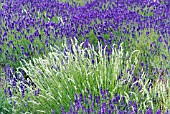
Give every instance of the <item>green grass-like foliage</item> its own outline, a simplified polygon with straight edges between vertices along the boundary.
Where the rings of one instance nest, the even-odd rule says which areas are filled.
[[[21,93],[17,92],[12,99],[12,100],[17,102],[16,109],[21,111],[23,109],[30,111],[34,111],[38,113],[38,110],[42,110],[46,113],[50,113],[49,112],[51,108],[58,109],[61,103],[65,108],[69,108],[69,102],[74,99],[74,93],[78,93],[82,92],[84,94],[85,89],[88,88],[93,91],[93,95],[99,94],[99,87],[107,88],[113,92],[115,91],[119,91],[119,86],[121,86],[117,78],[123,66],[123,51],[122,47],[120,50],[113,49],[113,53],[110,56],[110,60],[109,62],[105,50],[104,51],[99,43],[99,48],[98,52],[95,51],[93,46],[89,48],[83,49],[83,43],[79,45],[75,42],[73,46],[72,45],[74,54],[70,51],[65,52],[61,52],[59,48],[51,47],[52,52],[42,58],[33,58],[33,61],[22,63],[23,67],[17,69],[23,69],[30,78],[37,86],[40,90],[40,96],[34,96],[34,91],[29,87],[24,99],[26,100],[30,96],[30,100],[28,104],[29,108],[23,106],[24,101],[21,97]],[[126,68],[130,67],[131,59],[126,62]],[[63,44],[64,48],[67,48],[66,44]],[[92,59],[94,60],[94,64],[92,63]],[[19,81],[18,84],[19,87]]]
[[[99,95],[99,88],[102,87],[108,89],[111,93],[112,97],[115,92],[126,96],[126,102],[130,99],[137,102],[141,104],[139,109],[145,109],[150,106],[156,109],[161,105],[154,105],[153,100],[157,91],[161,85],[157,85],[152,91],[147,90],[147,87],[150,83],[144,72],[142,75],[142,79],[138,81],[142,86],[142,90],[140,94],[136,88],[133,92],[129,87],[129,85],[132,81],[132,74],[126,71],[126,69],[131,69],[135,69],[135,66],[138,62],[138,58],[139,51],[137,50],[130,54],[123,51],[122,44],[120,49],[118,51],[115,47],[114,48],[115,44],[113,44],[113,49],[109,62],[105,51],[98,42],[99,50],[95,51],[93,45],[85,49],[84,50],[82,42],[79,46],[77,40],[74,40],[72,46],[74,54],[69,50],[62,52],[59,48],[50,46],[51,51],[48,55],[41,58],[34,58],[28,62],[20,63],[24,66],[17,69],[23,69],[30,78],[37,86],[33,91],[32,86],[24,85],[28,87],[25,91],[25,96],[23,99],[19,87],[21,82],[17,82],[17,88],[12,90],[16,92],[13,93],[13,97],[7,99],[11,102],[16,102],[14,107],[15,111],[12,113],[18,113],[23,111],[27,112],[36,113],[51,113],[51,109],[54,109],[57,113],[61,103],[64,108],[68,110],[70,102],[74,102],[74,93],[78,94],[83,93],[83,95],[86,95],[86,88],[89,88],[93,95]],[[124,75],[119,80],[118,77],[122,68],[124,68],[123,73]],[[41,93],[37,96],[34,95],[34,92],[39,88]],[[122,60],[124,53],[130,58],[125,61]],[[67,49],[67,45],[65,43],[62,48]],[[165,95],[165,91],[159,94],[161,95]],[[124,80],[128,81],[127,84],[124,84]],[[168,105],[168,102],[165,102],[166,106]],[[135,85],[135,81],[131,86]],[[158,99],[162,97],[159,95]],[[130,97],[129,94],[133,94]],[[94,60],[94,63],[91,61]]]

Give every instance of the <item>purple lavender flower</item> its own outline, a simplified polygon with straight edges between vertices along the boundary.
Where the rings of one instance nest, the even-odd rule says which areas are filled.
[[[161,36],[158,40],[160,42],[164,41],[163,40]]]
[[[0,53],[2,53],[2,48],[0,46]]]
[[[8,89],[8,93],[11,98],[12,96],[12,92],[9,86]]]
[[[167,109],[165,113],[166,114],[170,114],[169,110]]]
[[[29,53],[28,52],[24,52],[26,57],[29,57]]]
[[[168,42],[169,41],[165,40],[164,41],[166,45],[167,46],[168,46]]]
[[[12,82],[12,87],[15,87],[16,85],[16,81],[14,79]]]
[[[153,114],[152,108],[147,108],[146,113],[144,114]]]
[[[162,54],[162,56],[165,60],[166,59],[168,58],[164,55],[166,54]]]
[[[54,109],[52,109],[52,114],[55,114]]]
[[[6,88],[4,88],[4,92],[5,96],[7,95]]]
[[[83,47],[86,48],[87,48],[89,43],[88,39],[87,38],[83,44]]]
[[[161,114],[161,111],[159,110],[157,110],[156,114]]]
[[[21,83],[20,82],[20,87],[22,95],[22,98],[26,97],[25,96],[25,88],[23,84]]]

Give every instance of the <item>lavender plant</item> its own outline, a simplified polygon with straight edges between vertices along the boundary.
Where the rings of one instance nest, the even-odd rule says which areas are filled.
[[[83,48],[83,43],[78,46],[76,39],[72,46],[72,50],[68,50],[66,43],[65,42],[64,47],[65,51],[63,52],[58,48],[51,47],[52,51],[48,56],[44,56],[45,59],[41,58],[33,58],[33,62],[31,61],[22,63],[24,67],[17,68],[25,71],[31,81],[36,85],[36,89],[32,90],[32,88],[22,81],[16,80],[16,87],[7,86],[13,89],[10,91],[16,91],[17,93],[14,92],[11,97],[8,98],[12,100],[11,102],[15,102],[15,109],[20,111],[24,109],[27,111],[31,111],[31,110],[36,112],[41,111],[48,114],[52,107],[55,111],[60,108],[61,103],[68,110],[70,100],[73,101],[75,91],[77,93],[82,92],[84,94],[85,89],[88,88],[93,91],[93,95],[98,95],[100,86],[104,88],[108,88],[111,92],[117,91],[121,91],[122,87],[122,81],[119,82],[118,76],[120,72],[119,69],[122,69],[122,67],[128,68],[132,61],[127,59],[127,65],[122,65],[122,60],[123,54],[123,50],[122,45],[118,51],[113,45],[112,49],[112,53],[108,58],[105,50],[103,50],[99,42],[99,50],[97,53],[94,49],[94,47],[88,44],[89,48]],[[28,103],[29,107],[24,107],[24,102]],[[12,85],[9,81],[8,85]],[[123,92],[128,91],[127,89]],[[34,91],[39,91],[38,93]],[[28,98],[30,99],[26,102]],[[17,87],[19,90],[18,92]]]
[[[1,14],[2,18],[2,26],[1,30],[2,34],[2,45],[1,49],[2,53],[1,59],[2,63],[14,65],[13,63],[18,64],[15,66],[19,66],[18,60],[21,60],[18,58],[27,58],[40,56],[39,53],[48,53],[48,45],[52,43],[53,44],[60,43],[61,38],[65,36],[70,44],[70,38],[76,37],[81,42],[87,39],[92,43],[97,45],[98,40],[102,41],[106,45],[110,44],[115,42],[120,44],[124,38],[121,41],[120,36],[124,33],[130,34],[134,35],[134,30],[143,30],[146,26],[148,29],[153,28],[160,32],[162,35],[166,32],[162,29],[161,23],[168,23],[168,21],[162,22],[163,20],[158,20],[157,13],[158,12],[162,11],[161,18],[165,18],[168,16],[167,7],[166,5],[151,1],[146,2],[142,3],[140,0],[139,2],[131,1],[132,2],[127,1],[123,3],[122,1],[117,2],[105,1],[99,1],[95,0],[85,4],[84,6],[80,7],[75,4],[71,5],[68,3],[63,3],[56,1],[55,2],[51,1],[48,2],[44,1],[24,2],[26,1],[19,2],[7,1],[3,1],[2,6],[2,10]],[[141,15],[138,11],[139,7],[140,11],[146,14],[149,12],[153,12],[152,16]],[[103,35],[108,33],[112,35],[106,39]],[[57,17],[62,17],[62,22],[58,21]],[[131,38],[126,44],[126,45],[130,43]],[[21,42],[25,42],[25,44],[21,44]],[[143,7],[146,9],[143,11]],[[16,57],[20,55],[22,57]],[[12,5],[14,7],[9,7]],[[82,11],[84,13],[82,16]],[[134,27],[134,22],[136,23]],[[65,24],[63,27],[63,22]],[[161,28],[159,31],[158,28]],[[120,4],[119,6],[116,4]],[[125,6],[124,8],[121,6]],[[17,40],[18,42],[14,41]],[[58,9],[55,8],[58,7]],[[162,9],[159,8],[162,7]],[[9,38],[6,37],[9,36]]]
[[[135,113],[144,114],[142,113],[148,114],[153,113],[153,109],[149,107],[150,108],[146,108],[146,110],[140,110],[139,105],[135,102],[131,100],[127,101],[126,102],[125,97],[123,94],[122,96],[116,93],[115,93],[113,97],[112,98],[108,90],[103,90],[101,86],[100,91],[100,95],[96,96],[92,96],[92,95],[88,89],[87,89],[88,94],[83,96],[82,93],[78,94],[75,94],[75,99],[73,103],[71,101],[70,106],[71,104],[69,111],[66,112],[64,108],[61,105],[62,113],[66,114],[73,113],[71,114],[80,113],[86,114],[87,113],[93,114],[91,113],[105,114],[103,113],[112,114],[118,114],[116,113],[123,114],[130,114],[132,113],[137,114]],[[159,114],[162,112],[159,110],[158,110],[154,113]],[[169,113],[168,109],[167,109],[165,114],[167,114]],[[55,112],[53,111],[52,113],[54,114]]]
[[[110,90],[111,96],[112,98],[115,92],[116,93],[124,94],[125,98],[125,102],[132,100],[135,102],[140,104],[137,111],[142,110],[146,110],[149,106],[155,112],[161,105],[155,103],[153,98],[155,97],[150,86],[151,82],[147,79],[145,74],[142,74],[138,79],[134,80],[135,76],[134,75],[135,64],[138,62],[136,57],[134,66],[132,59],[131,61],[132,56],[127,60],[125,65],[122,65],[122,61],[123,51],[122,46],[118,51],[113,47],[113,52],[109,59],[99,43],[99,51],[95,53],[94,47],[89,45],[89,48],[83,49],[83,43],[80,45],[77,44],[77,40],[72,46],[72,50],[68,50],[66,44],[64,46],[65,51],[63,52],[58,48],[51,47],[52,51],[49,55],[44,57],[45,59],[41,58],[37,59],[33,59],[33,62],[30,61],[28,64],[25,60],[25,64],[22,64],[27,66],[22,68],[29,76],[31,81],[33,81],[37,88],[32,90],[32,88],[29,84],[29,87],[26,82],[17,81],[16,88],[10,91],[16,91],[17,88],[20,88],[20,91],[17,91],[17,94],[13,93],[9,99],[13,100],[10,102],[16,102],[15,107],[19,112],[24,109],[26,112],[33,111],[36,113],[40,112],[47,113],[53,109],[54,112],[58,112],[61,104],[67,111],[69,106],[69,102],[74,100],[74,93],[86,95],[85,89],[88,88],[92,91],[92,96],[99,95],[99,91],[101,86]],[[122,69],[123,67],[127,70],[119,71],[119,69]],[[159,92],[159,87],[154,90]],[[23,108],[25,102],[27,107]],[[163,97],[157,97],[158,100]]]

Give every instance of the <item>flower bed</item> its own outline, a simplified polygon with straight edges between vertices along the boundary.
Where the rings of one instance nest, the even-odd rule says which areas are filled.
[[[5,113],[58,113],[70,111],[70,101],[73,106],[74,111],[78,110],[81,112],[71,112],[75,113],[89,112],[94,113],[120,113],[169,113],[170,108],[170,90],[169,86],[170,74],[170,41],[169,37],[170,33],[170,4],[168,0],[156,1],[150,0],[146,1],[140,0],[92,0],[81,5],[75,2],[60,2],[56,0],[22,0],[18,1],[12,0],[3,0],[0,3],[0,74],[5,77],[5,85],[1,87],[1,93],[3,101],[0,106],[0,110]],[[110,96],[107,100],[101,101],[100,106],[96,104],[95,97],[101,95],[100,87],[109,92]],[[89,104],[85,102],[80,103],[80,100],[74,99],[74,94],[90,95],[90,100]],[[116,94],[121,97],[125,96],[125,102],[122,107],[120,98],[113,104],[114,110],[110,107],[111,105],[111,100],[117,98]],[[128,106],[128,102],[135,103],[133,106]],[[86,88],[90,90],[91,94],[86,92]]]

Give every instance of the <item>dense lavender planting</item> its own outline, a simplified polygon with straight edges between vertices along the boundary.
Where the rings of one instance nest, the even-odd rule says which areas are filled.
[[[125,95],[126,104],[130,100],[137,103],[140,110],[146,112],[148,107],[153,107],[150,109],[154,112],[160,108],[162,113],[163,111],[161,107],[168,108],[168,101],[162,101],[166,103],[164,105],[160,104],[163,99],[169,99],[166,92],[167,88],[167,84],[162,83],[166,80],[156,80],[157,85],[152,86],[153,83],[150,81],[144,72],[141,72],[139,77],[137,78],[133,75],[136,68],[136,64],[138,63],[137,55],[133,55],[140,52],[136,49],[130,56],[126,52],[126,56],[130,58],[125,61],[123,59],[123,52],[122,43],[119,50],[117,50],[113,43],[112,53],[109,60],[106,54],[106,47],[104,50],[100,44],[99,49],[96,53],[93,46],[85,49],[83,47],[83,43],[77,46],[77,40],[72,46],[73,50],[69,50],[66,44],[64,44],[64,52],[61,52],[59,48],[51,48],[52,52],[42,58],[36,58],[31,61],[22,63],[22,67],[17,69],[23,69],[29,77],[26,81],[22,72],[17,72],[20,74],[16,75],[12,74],[14,78],[10,81],[8,77],[7,83],[8,83],[7,87],[4,91],[8,101],[14,105],[15,113],[18,113],[22,111],[27,112],[33,111],[35,113],[41,112],[48,113],[53,109],[53,112],[60,112],[64,109],[60,110],[59,111],[60,105],[64,106],[65,111],[67,111],[69,107],[70,101],[74,101],[73,97],[74,93],[80,93],[86,94],[85,89],[88,88],[92,91],[91,97],[98,95],[101,90],[100,85],[104,88],[108,88],[110,92],[111,98],[116,93]],[[16,76],[20,76],[18,80],[16,80]],[[31,81],[34,82],[34,85],[31,84]],[[122,65],[124,61],[126,64]],[[127,108],[131,108],[128,105]]]
[[[17,92],[21,93],[21,97],[25,103],[32,94],[27,91],[33,91],[35,95],[32,99],[36,99],[41,90],[35,87],[39,84],[31,80],[33,76],[23,70],[27,66],[21,63],[25,61],[33,60],[35,58],[39,58],[46,59],[45,56],[52,52],[50,46],[59,46],[59,50],[62,51],[71,50],[74,56],[73,45],[72,41],[75,37],[79,43],[75,45],[82,44],[83,48],[87,50],[90,46],[94,46],[94,50],[99,51],[100,47],[98,41],[102,44],[102,49],[107,52],[101,54],[103,55],[96,58],[99,64],[103,57],[107,56],[107,64],[109,64],[114,47],[113,44],[116,44],[116,49],[121,51],[121,43],[123,50],[123,55],[121,59],[122,62],[117,73],[118,77],[117,81],[127,80],[123,86],[124,89],[116,89],[114,92],[118,92],[118,94],[123,95],[123,91],[130,91],[135,93],[140,99],[138,104],[136,100],[132,101],[140,108],[135,112],[133,105],[130,111],[126,103],[130,101],[135,97],[129,98],[131,99],[124,104],[125,105],[119,112],[120,105],[115,105],[117,113],[127,113],[122,111],[125,110],[129,113],[135,113],[139,112],[141,107],[143,113],[170,113],[165,109],[170,109],[169,83],[170,73],[170,4],[168,0],[157,1],[149,0],[93,0],[82,5],[78,4],[74,1],[71,5],[69,2],[60,2],[57,0],[17,0],[19,1],[11,0],[0,0],[0,72],[3,78],[5,75],[6,83],[4,87],[0,82],[0,87],[3,86],[4,92],[9,102],[9,98],[14,97],[12,101],[15,101],[15,95],[20,95],[17,93],[13,95],[12,93]],[[97,106],[99,110],[104,110],[106,105],[110,106],[109,102],[112,98],[108,98],[108,101],[104,102],[102,106]],[[10,103],[2,103],[2,109],[9,107]],[[100,83],[100,86],[104,87],[110,91],[113,92],[109,85],[105,86]],[[126,76],[130,74],[132,76],[131,82],[128,82],[128,78]],[[79,101],[75,101],[74,109],[78,107]],[[13,102],[11,109],[7,110],[12,112],[12,108],[15,109],[15,103]],[[140,53],[132,53],[136,50],[140,50]],[[130,61],[131,67],[126,67],[129,63],[126,61]],[[94,58],[90,58],[91,63],[94,63]],[[111,107],[105,112],[113,111]],[[43,66],[43,73],[47,71]],[[64,106],[67,111],[69,106]],[[100,70],[105,71],[104,66]],[[150,105],[146,100],[151,101]],[[55,105],[48,105],[54,108]],[[62,44],[67,45],[63,48]],[[138,61],[136,62],[136,57],[138,57]],[[37,66],[34,62],[32,65]],[[32,89],[28,88],[33,85]],[[142,93],[141,97],[138,92]],[[135,54],[131,58],[131,54]],[[112,96],[114,100],[116,96]],[[51,109],[55,111],[58,109]],[[44,104],[42,99],[41,103]],[[50,63],[51,66],[54,63]],[[2,97],[3,100],[6,97]],[[82,105],[78,108],[83,107]],[[82,90],[86,88],[81,88]]]
[[[41,1],[20,1],[19,2],[9,1],[2,3],[1,16],[1,40],[1,63],[8,63],[15,62],[21,58],[28,58],[32,56],[38,56],[39,54],[48,52],[48,48],[49,44],[54,44],[62,39],[66,36],[69,46],[70,44],[70,39],[75,37],[81,42],[85,40],[93,44],[97,44],[98,39],[106,45],[108,45],[114,42],[119,44],[123,41],[127,41],[126,45],[132,48],[136,48],[135,46],[131,46],[132,42],[137,42],[136,46],[141,43],[146,43],[146,41],[138,41],[138,35],[136,34],[142,35],[143,30],[147,28],[146,33],[148,36],[152,29],[159,35],[154,39],[150,38],[151,40],[148,45],[151,45],[148,50],[152,51],[152,44],[157,50],[158,46],[157,41],[161,42],[160,45],[162,44],[169,51],[170,48],[168,43],[169,41],[168,37],[170,32],[168,24],[169,22],[169,12],[168,5],[162,4],[156,2],[130,1],[125,2],[100,1],[96,1],[88,3],[83,6],[79,6],[75,4],[71,5],[68,3],[63,3],[51,0],[52,1]],[[167,57],[167,51],[163,56]],[[17,40],[14,43],[13,40]],[[17,57],[19,53],[20,57]]]
[[[88,95],[83,97],[82,93],[78,94],[80,95],[75,94],[74,106],[71,102],[70,105],[71,105],[69,110],[67,113],[61,105],[62,113],[70,114],[74,113],[72,114],[84,113],[82,114],[92,113],[97,114],[95,113],[102,114],[138,114],[144,114],[142,113],[148,114],[152,114],[153,112],[152,108],[150,107],[149,107],[144,111],[139,109],[139,105],[137,103],[130,100],[128,101],[124,100],[126,99],[124,95],[120,96],[119,94],[115,93],[113,98],[111,98],[108,90],[102,90],[102,88],[100,88],[100,95],[98,96],[92,96],[92,95],[88,89],[87,88]],[[161,114],[161,111],[157,109],[156,114]],[[165,114],[169,114],[169,112],[170,111],[166,110]]]

